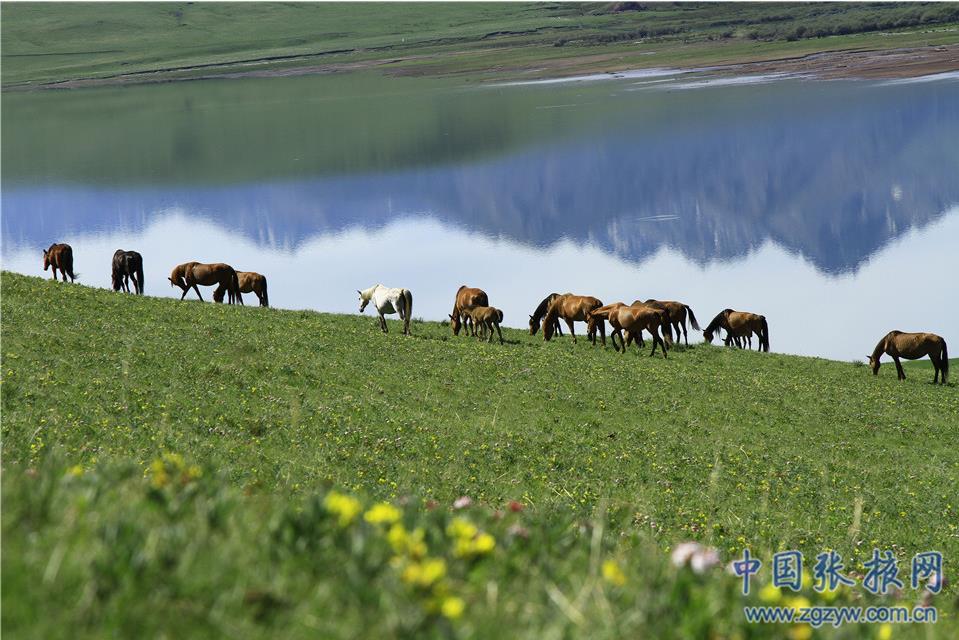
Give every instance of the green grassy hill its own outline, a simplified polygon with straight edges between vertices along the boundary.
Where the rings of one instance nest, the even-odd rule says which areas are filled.
[[[520,69],[550,76],[550,67],[561,65],[564,73],[652,66],[689,66],[771,59],[852,48],[875,49],[957,43],[958,3],[617,3],[168,3],[10,3],[2,7],[3,87],[125,75],[131,81],[183,78],[218,73],[330,65],[381,66],[393,72],[420,74],[464,73],[479,77],[502,77]]]
[[[959,394],[954,386],[931,386],[931,372],[917,370],[902,384],[888,365],[874,378],[866,367],[841,362],[704,346],[674,349],[667,360],[559,339],[549,343],[509,329],[505,346],[450,335],[448,326],[415,321],[412,337],[380,333],[373,318],[140,298],[2,273],[3,629],[20,637],[117,635],[343,637],[362,627],[372,636],[782,637],[781,627],[745,625],[737,581],[718,569],[703,576],[669,567],[667,551],[683,539],[712,545],[727,562],[747,547],[766,562],[775,550],[801,549],[808,560],[833,547],[857,570],[875,547],[894,549],[905,569],[908,590],[896,602],[912,603],[917,597],[908,587],[908,560],[917,551],[941,550],[951,573],[959,554]],[[404,529],[368,522],[330,488],[369,503],[382,499],[400,505]],[[958,627],[955,585],[936,601],[942,614],[930,637],[951,637]],[[464,517],[496,540],[493,548],[470,548],[479,541],[456,516]],[[875,627],[844,627],[840,637],[873,637]],[[475,506],[453,513],[449,505],[464,494]],[[904,637],[928,637],[916,624],[895,631]],[[841,595],[839,602],[855,602],[860,590]]]

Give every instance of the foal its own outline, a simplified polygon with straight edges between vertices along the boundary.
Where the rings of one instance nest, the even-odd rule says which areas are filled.
[[[502,310],[494,307],[486,306],[469,306],[460,309],[461,312],[469,318],[472,324],[472,335],[476,336],[476,327],[480,326],[485,334],[488,334],[487,342],[492,342],[494,326],[499,337],[500,344],[504,343],[500,327],[504,316]]]

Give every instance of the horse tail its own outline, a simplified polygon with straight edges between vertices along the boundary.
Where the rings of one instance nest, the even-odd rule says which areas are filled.
[[[142,258],[137,260],[136,269],[135,268],[137,282],[138,294],[143,295],[144,293],[144,271],[143,267]]]
[[[943,339],[941,339],[942,345],[941,353],[942,361],[941,367],[942,377],[942,381],[944,385],[947,381],[949,366],[948,354],[946,341]]]
[[[73,264],[73,258],[72,249],[65,253],[63,261],[63,270],[65,270],[72,281],[79,278],[79,274],[74,273]]]
[[[412,308],[413,300],[411,291],[407,289],[403,289],[402,295],[405,302],[406,312],[406,316],[404,320],[404,330],[409,336],[409,327],[412,317]]]
[[[263,297],[262,302],[262,306],[269,307],[268,294],[267,284],[267,280],[264,276],[262,279],[262,291]]]
[[[688,305],[684,305],[689,318],[690,323],[692,327],[695,331],[700,331],[701,329],[694,314],[692,310]]]
[[[668,310],[665,306],[661,309],[665,315],[666,321],[662,328],[664,337],[668,339],[671,345],[673,343],[672,330],[672,319]],[[665,345],[665,339],[664,342]]]
[[[760,338],[760,346],[764,352],[769,352],[769,331],[767,321],[765,316],[760,316],[762,332]]]
[[[115,260],[112,265],[111,275],[112,287],[114,291],[119,291],[122,285],[121,280],[120,271]]]
[[[242,305],[243,303],[242,298],[240,292],[240,288],[238,276],[236,270],[231,268],[231,287],[238,303]]]
[[[497,321],[502,324],[504,317],[503,311],[501,309],[497,309]]]

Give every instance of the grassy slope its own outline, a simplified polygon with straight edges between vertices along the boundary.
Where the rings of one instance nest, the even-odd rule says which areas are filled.
[[[768,59],[849,48],[885,48],[957,43],[956,4],[927,5],[809,4],[650,4],[647,10],[609,14],[606,4],[447,3],[443,4],[251,3],[80,3],[60,4],[19,3],[3,5],[3,85],[7,86],[160,71],[168,78],[223,72],[403,59],[390,69],[414,73],[461,73],[500,77],[564,60],[565,72],[655,66],[684,66]],[[808,35],[843,29],[843,35],[808,39]],[[223,65],[213,69],[174,70],[199,65]],[[798,29],[805,30],[804,38],[794,39]]]
[[[671,606],[660,590],[685,589],[648,550],[690,538],[714,545],[729,559],[746,544],[763,556],[783,547],[815,554],[830,546],[861,562],[873,545],[895,548],[902,559],[919,550],[940,549],[952,568],[959,552],[955,528],[959,481],[959,398],[954,385],[935,387],[919,374],[900,384],[887,366],[877,380],[865,368],[833,361],[705,347],[674,351],[668,361],[561,341],[550,343],[510,330],[504,346],[448,336],[448,326],[414,322],[414,338],[379,334],[371,318],[233,307],[126,296],[2,273],[3,540],[4,625],[26,625],[32,605],[60,603],[48,619],[29,623],[34,633],[62,623],[175,630],[177,623],[149,612],[173,606],[190,629],[248,634],[281,627],[306,633],[316,616],[298,606],[262,618],[248,605],[260,586],[278,598],[343,611],[341,620],[321,624],[326,634],[343,635],[370,611],[383,613],[375,628],[386,634],[403,633],[405,612],[393,586],[355,574],[342,594],[322,577],[357,554],[353,542],[305,556],[302,543],[278,543],[276,523],[302,517],[318,487],[332,485],[374,498],[435,498],[445,504],[462,493],[495,507],[515,498],[530,506],[528,523],[545,541],[503,557],[504,564],[463,574],[462,587],[475,610],[461,631],[542,633],[554,623],[574,632],[582,622],[560,615],[549,585],[579,589],[597,567],[590,536],[574,524],[607,506],[610,549],[636,557],[627,592],[609,608],[587,592],[586,619],[605,633],[678,633],[658,606]],[[175,518],[179,497],[162,499],[141,489],[143,469],[166,451],[181,454],[205,473],[200,494]],[[689,606],[729,609],[730,585],[690,596]],[[731,614],[703,618],[711,632],[729,633]],[[487,580],[504,580],[502,609],[490,604]],[[91,471],[75,482],[57,480],[74,464]],[[304,575],[304,557],[314,557],[319,574]],[[527,617],[514,608],[528,596],[532,604]],[[154,589],[153,580],[178,585],[172,592]],[[220,511],[232,514],[219,532]],[[507,523],[489,523],[504,537]],[[297,519],[300,535],[314,531]]]

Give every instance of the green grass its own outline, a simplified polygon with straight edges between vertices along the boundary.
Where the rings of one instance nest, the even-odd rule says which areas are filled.
[[[505,346],[452,336],[443,324],[414,322],[412,338],[378,332],[373,318],[140,298],[2,273],[3,630],[19,637],[130,635],[284,637],[408,636],[781,637],[783,628],[745,625],[736,581],[717,569],[704,577],[669,567],[667,549],[686,539],[712,545],[727,562],[748,546],[765,561],[777,550],[799,548],[808,558],[834,547],[858,570],[874,546],[895,550],[906,573],[913,552],[940,549],[953,576],[959,552],[956,511],[959,492],[959,394],[915,374],[901,384],[887,365],[876,379],[863,365],[705,346],[672,351],[668,360],[527,335],[507,329]],[[392,548],[382,528],[358,520],[342,529],[322,504],[329,488],[402,505],[406,528],[423,527],[429,556],[446,560],[447,576],[420,588],[403,581],[403,569],[417,559]],[[464,515],[497,540],[492,553],[460,558],[448,533],[450,503],[463,494],[477,502]],[[929,637],[953,637],[958,628],[955,583],[937,601],[941,618]],[[450,597],[464,600],[464,615],[451,620],[434,609]],[[873,637],[875,628],[851,626],[829,637]],[[606,559],[620,566],[627,582],[601,577]],[[919,626],[896,630],[902,637],[928,637]],[[526,505],[522,514],[505,509],[511,499]],[[909,588],[898,602],[916,601]]]
[[[385,69],[396,73],[467,74],[471,77],[508,77],[522,71],[544,76],[555,72],[540,67],[562,61],[565,72],[656,66],[683,66],[766,59],[847,48],[886,48],[959,42],[959,6],[955,3],[813,3],[649,3],[642,11],[610,12],[610,3],[361,3],[15,3],[2,6],[3,85],[7,87],[134,74],[132,80],[172,79],[217,73],[323,65],[387,63]]]

